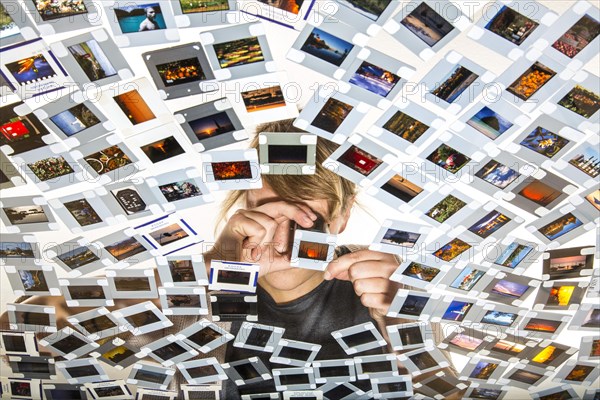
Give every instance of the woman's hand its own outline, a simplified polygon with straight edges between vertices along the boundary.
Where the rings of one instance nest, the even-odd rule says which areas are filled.
[[[304,228],[310,228],[318,217],[309,207],[303,204],[276,201],[266,203],[252,209],[240,209],[229,219],[213,248],[203,255],[208,268],[211,259],[257,263],[261,265],[260,275],[285,268],[284,263],[274,264],[273,255],[268,253],[271,249],[282,255],[288,252],[289,221],[294,221]],[[287,265],[289,268],[289,254]]]
[[[328,280],[335,279],[347,280],[352,282],[355,292],[360,298],[363,305],[371,309],[374,318],[384,318],[397,291],[402,285],[388,279],[395,271],[399,264],[395,257],[391,254],[368,250],[360,250],[339,257],[330,263],[323,277]]]

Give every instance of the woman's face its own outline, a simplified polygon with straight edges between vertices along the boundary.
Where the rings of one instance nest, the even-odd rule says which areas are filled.
[[[266,283],[271,287],[280,290],[292,290],[316,275],[323,272],[291,267],[290,262],[292,238],[293,232],[290,228],[291,221],[287,220],[279,225],[273,237],[272,245],[263,247],[258,262],[261,266],[261,275],[258,283]],[[309,207],[317,214],[325,218],[330,234],[340,233],[345,227],[347,215],[337,217],[332,220],[328,220],[328,205],[326,199],[313,200],[302,202]],[[248,190],[246,208],[251,209],[270,202],[282,200],[269,186],[265,185],[262,189]]]

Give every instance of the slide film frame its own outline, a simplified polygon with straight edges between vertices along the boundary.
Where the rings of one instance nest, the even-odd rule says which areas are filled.
[[[514,274],[509,274],[502,272],[498,272],[490,283],[481,290],[478,297],[482,299],[508,305],[521,306],[526,299],[539,287],[540,287],[542,282],[527,276],[521,276]],[[502,285],[502,282],[514,283],[518,286],[520,290],[525,290],[521,293],[517,292],[513,294],[513,293],[502,294],[500,288],[495,288],[499,285]]]
[[[404,221],[386,219],[381,223],[381,227],[369,247],[369,250],[378,251],[387,253],[400,255],[403,260],[411,253],[411,249],[420,248],[423,244],[431,231],[431,226],[419,223],[412,223]],[[404,242],[398,243],[393,239],[395,233],[399,234],[404,233],[408,234],[405,239],[402,234],[398,240],[404,239]],[[391,232],[392,238],[386,238]]]
[[[157,268],[161,283],[164,288],[172,288],[196,286],[207,286],[209,282],[207,276],[205,263],[201,255],[171,255],[169,256],[163,256],[155,257]],[[193,273],[193,279],[188,281],[175,281],[172,273],[170,270],[170,263],[176,263],[184,260],[188,271],[191,266]]]
[[[273,399],[280,400],[281,398],[279,392],[276,392],[272,393],[264,393],[250,394],[246,394],[241,396],[241,400],[251,400],[255,399],[262,400],[268,400]]]
[[[573,78],[555,92],[549,99],[547,103],[542,106],[541,111],[554,116],[554,117],[579,130],[586,133],[597,132],[600,126],[600,114],[597,109],[592,115],[586,116],[569,109],[560,104],[561,100],[565,99],[568,105],[568,97],[578,86],[589,92],[592,92],[596,100],[600,94],[600,83],[598,83],[598,76],[580,70]]]
[[[64,376],[68,383],[73,384],[91,383],[104,380],[109,380],[108,376],[98,361],[94,358],[81,358],[68,361],[56,361],[56,369]],[[95,369],[95,373],[84,375],[72,374],[74,369],[84,369],[91,368]],[[91,372],[88,369],[87,372]]]
[[[419,262],[409,259],[402,261],[394,273],[388,279],[397,282],[416,288],[422,289],[428,291],[432,289],[438,285],[450,269],[450,265],[437,263],[435,259],[430,254],[418,260],[424,260],[424,262]]]
[[[163,313],[168,316],[173,315],[209,315],[208,306],[205,287],[170,287],[168,288],[158,287],[158,293],[160,300]],[[195,305],[190,307],[174,306],[172,302],[170,303],[170,296],[178,296],[190,298],[197,298],[199,307]]]
[[[372,349],[382,347],[388,344],[372,322],[367,322],[339,330],[333,331],[330,333],[347,355],[351,355],[363,352]],[[364,337],[366,333],[367,338]]]
[[[549,250],[543,253],[542,258],[543,262],[542,271],[542,281],[552,280],[576,278],[589,276],[594,274],[593,264],[594,264],[595,246],[583,246],[581,247],[574,247]],[[561,273],[560,270],[564,268],[555,268],[560,272],[556,273],[552,273],[552,261],[558,259],[574,257],[572,256],[577,256],[580,263],[583,262],[579,267],[570,272],[566,271]]]
[[[66,303],[68,307],[90,307],[115,306],[108,287],[107,279],[96,277],[91,277],[87,278],[59,279]],[[80,288],[78,292],[77,288]]]
[[[74,149],[70,153],[73,158],[81,164],[85,181],[97,183],[103,185],[132,177],[140,171],[143,165],[129,146],[118,134],[112,134],[108,136],[102,137]]]
[[[393,166],[397,164],[398,159],[393,153],[366,137],[357,134],[353,134],[323,162],[323,166],[334,171],[339,175],[357,184],[362,187],[370,186],[388,170]],[[359,166],[354,163],[354,169],[340,160],[344,157],[351,157],[358,153],[367,153],[359,160],[363,163]],[[358,170],[363,165],[368,165],[367,160],[372,165],[370,170],[364,169],[365,173]],[[350,163],[350,161],[345,162]]]
[[[584,140],[584,135],[580,132],[572,128],[564,123],[545,114],[543,114],[538,117],[510,142],[503,143],[504,149],[522,159],[539,166],[540,168],[547,169],[554,165],[578,143]],[[543,136],[545,134],[555,142],[559,142],[562,146],[555,151],[548,151],[533,142],[528,146],[530,140],[534,141],[539,131]]]
[[[554,94],[572,77],[573,73],[557,62],[553,59],[538,51],[532,51],[531,53],[516,60],[509,69],[505,70],[497,79],[495,83],[501,91],[500,95],[504,100],[517,107],[525,113],[529,113],[536,109],[547,99],[552,99]],[[515,94],[519,86],[519,82],[534,71],[545,71],[542,73],[547,74],[546,69],[548,69],[555,74],[545,81],[542,85],[537,87],[529,96],[523,93]],[[558,116],[554,113],[545,113],[556,116]],[[509,93],[509,88],[513,91]],[[511,89],[514,85],[515,89]]]
[[[213,72],[215,79],[219,81],[236,80],[278,71],[267,40],[267,36],[263,23],[258,23],[248,23],[225,27],[200,33],[200,40]],[[256,38],[258,43],[263,60],[248,63],[239,61],[234,63],[231,67],[224,66],[222,62],[227,60],[220,60],[218,55],[219,53],[215,47],[217,45],[233,44],[230,42],[239,42],[247,39]],[[206,90],[207,86],[213,86],[200,84],[201,89]],[[240,48],[243,44],[237,44],[236,48]],[[248,48],[253,45],[247,44]]]
[[[410,350],[422,347],[430,347],[434,345],[434,340],[431,334],[432,330],[430,324],[425,321],[421,321],[417,322],[402,323],[398,324],[385,326],[393,351]],[[411,335],[416,337],[411,337]]]
[[[92,399],[125,400],[131,399],[133,395],[123,380],[110,380],[112,381],[107,381],[91,383],[87,383],[84,385],[88,392],[92,397]],[[114,391],[119,391],[121,393],[112,395],[110,393],[111,388]]]
[[[42,384],[40,379],[21,379],[10,377],[0,377],[0,393],[14,399],[33,399],[42,398]],[[25,392],[25,394],[21,393],[21,389]],[[25,396],[27,397],[20,397]]]
[[[210,266],[209,281],[208,289],[210,290],[243,292],[254,293],[256,292],[258,276],[260,267],[259,264],[236,262],[231,261],[211,260]],[[231,279],[234,281],[229,281]]]
[[[436,307],[436,301],[440,299],[441,295],[436,293],[399,289],[396,294],[386,314],[388,317],[395,318],[399,318],[417,321],[428,321]],[[426,299],[425,303],[422,307],[419,302],[423,303],[422,299]],[[417,310],[411,312],[411,308]],[[415,308],[420,306],[420,310]],[[410,310],[410,313],[405,312]]]
[[[407,64],[385,54],[369,48],[362,48],[343,75],[338,78],[338,90],[343,93],[355,98],[360,99],[370,105],[384,110],[390,107],[393,101],[412,77],[416,71],[411,65]],[[358,72],[364,67],[367,68],[374,67],[385,72],[395,75],[398,79],[390,89],[379,86],[380,94],[357,83],[360,82],[359,77],[366,77]]]
[[[314,390],[304,391],[302,390],[298,391],[294,391],[288,390],[283,392],[283,400],[296,400],[306,398],[309,400],[323,400],[323,392],[319,390]],[[279,397],[272,397],[272,399],[279,399]],[[242,399],[245,400],[247,399]]]
[[[561,365],[574,354],[579,350],[576,348],[547,340],[540,342],[537,346],[527,348],[527,354],[524,355],[524,359],[520,360],[520,364],[525,364],[547,369],[553,371]],[[549,346],[562,351],[554,358],[550,357],[546,362],[539,362],[535,361],[535,358],[545,351]]]
[[[147,268],[143,269],[106,269],[105,274],[108,288],[110,295],[113,299],[154,299],[158,298],[158,294],[154,268]],[[119,281],[123,278],[123,283],[130,282],[129,285],[136,282],[126,290],[120,290],[120,285]]]
[[[258,321],[258,315],[257,296],[233,293],[214,293],[210,295],[212,321],[216,322],[221,321],[227,322],[234,321],[249,321],[254,322]],[[243,303],[243,309],[239,307],[239,304]],[[233,303],[233,309],[231,306],[229,303]],[[236,308],[236,303],[238,307]]]
[[[371,355],[354,357],[357,380],[379,378],[393,376],[399,376],[396,354],[381,354],[377,355]],[[369,371],[370,367],[368,367],[369,363],[375,366],[373,371]],[[382,367],[390,367],[386,370]],[[384,366],[382,364],[390,364]]]
[[[170,6],[170,2],[165,0],[156,0],[153,4],[157,3],[163,17],[165,28],[161,28],[157,21],[156,25],[158,25],[159,29],[154,29],[149,31],[125,32],[121,29],[116,10],[123,8],[129,8],[133,5],[139,8],[147,5],[146,0],[136,0],[120,1],[110,0],[104,2],[102,5],[115,41],[118,47],[141,46],[145,45],[160,44],[171,42],[175,42],[180,39],[178,30],[175,23],[175,19]]]
[[[472,358],[479,354],[494,337],[485,332],[467,328],[460,326],[453,326],[453,331],[437,345],[438,349],[454,353],[463,355],[469,358]]]
[[[110,265],[111,263],[102,261],[102,250],[93,243],[88,242],[84,237],[77,237],[67,242],[57,245],[46,250],[46,255],[49,257],[67,272],[67,278],[74,278],[94,272],[98,271]]]
[[[185,11],[182,6],[181,1],[177,1],[171,2],[172,9],[174,14],[175,21],[178,28],[186,28],[200,26],[208,27],[209,26],[221,25],[225,23],[234,22],[236,17],[237,3],[233,0],[227,0],[227,9],[215,11]]]
[[[483,308],[486,304],[482,300],[465,297],[449,295],[447,295],[438,300],[437,305],[430,317],[430,322],[433,323],[443,322],[451,324],[461,324],[469,325],[473,324],[481,314]],[[449,318],[454,315],[456,318]]]
[[[162,100],[167,100],[204,93],[200,83],[206,80],[210,81],[216,79],[200,42],[194,42],[143,53],[142,57]],[[178,78],[174,80],[162,75],[158,68],[163,67],[168,68],[169,65],[181,65],[182,62],[188,63],[190,67],[198,68],[201,75],[191,78],[198,78],[187,82],[185,77],[182,82],[178,82]]]
[[[293,126],[339,144],[344,143],[350,134],[343,132],[352,132],[357,125],[361,122],[371,108],[368,104],[338,91],[334,85],[320,85],[311,101],[307,102],[297,118],[293,122]],[[346,115],[341,120],[336,120],[335,110],[342,108]]]
[[[44,262],[42,258],[41,247],[38,240],[34,234],[19,234],[3,233],[0,242],[0,265],[6,265],[8,264],[16,266],[42,265]],[[19,248],[20,250],[16,256],[10,256],[10,243],[16,244],[15,251]]]
[[[347,400],[354,399],[358,396],[366,395],[364,391],[348,382],[328,382],[318,387],[318,390],[323,394],[323,398],[328,400],[333,399]]]
[[[560,368],[552,379],[553,382],[578,385],[587,385],[591,387],[596,380],[600,375],[600,371],[597,367],[597,363],[588,361],[584,362],[577,360],[567,360],[565,364]],[[578,368],[588,372],[586,373],[582,379],[577,378],[571,379],[572,375],[577,373]]]
[[[71,360],[77,358],[82,357],[101,346],[80,333],[69,327],[66,327],[51,335],[47,336],[39,341],[40,345],[50,349],[54,352],[59,354],[67,360]],[[72,341],[68,348],[69,352],[64,351],[65,347],[61,347],[60,343],[72,336],[77,340],[74,344]]]
[[[141,359],[145,358],[149,356],[166,367],[170,367],[181,362],[185,361],[198,355],[199,353],[190,346],[181,341],[179,341],[175,335],[168,335],[141,347],[140,352],[135,356]]]
[[[466,58],[458,52],[452,50],[447,53],[422,79],[419,86],[426,91],[421,94],[422,99],[447,111],[448,113],[456,115],[464,108],[468,106],[482,94],[484,87],[495,79],[495,75],[478,64]],[[448,79],[459,67],[466,69],[478,77],[466,87],[450,102],[435,95],[432,92],[443,86]],[[439,81],[445,77],[445,81]]]
[[[239,18],[245,21],[253,20],[247,16],[256,17],[258,22],[261,19],[295,30],[301,30],[306,23],[305,21],[313,15],[310,13],[314,6],[315,0],[303,2],[299,5],[297,3],[298,9],[295,13],[293,4],[286,5],[293,8],[290,11],[285,4],[278,3],[270,4],[264,3],[259,0],[250,0],[242,3],[237,3],[237,10],[241,13],[237,15],[227,19],[232,22]],[[242,19],[241,14],[245,14]]]
[[[176,334],[178,340],[182,341],[205,354],[210,352],[234,339],[235,336],[230,333],[216,324],[204,318],[193,324]],[[203,335],[199,333],[205,329],[207,330]],[[195,341],[197,334],[198,342]]]
[[[45,356],[18,356],[8,355],[8,363],[12,371],[13,378],[22,379],[56,379],[57,375],[56,372],[55,361],[53,357]],[[25,368],[25,364],[43,364],[47,372],[38,371],[34,372],[30,372],[31,367]]]
[[[478,253],[481,249],[481,243],[469,241],[469,239],[461,235],[457,236],[449,236],[445,235],[436,239],[434,248],[439,247],[429,254],[433,255],[437,259],[436,261],[440,263],[443,261],[452,265],[459,266],[465,265],[469,261],[473,259],[474,255]]]
[[[313,362],[312,365],[316,384],[323,384],[336,382],[337,383],[352,382],[356,381],[356,376],[354,364],[354,359],[328,359],[326,360],[318,360]]]
[[[59,226],[45,198],[40,196],[24,196],[22,197],[3,197],[0,201],[0,220],[4,223],[6,233],[33,233],[43,231],[51,231],[58,230]],[[24,209],[29,207],[28,215],[44,213],[45,221],[22,223],[13,224],[6,211],[8,208],[19,215],[23,212],[17,209]],[[36,212],[29,212],[34,209]]]
[[[181,372],[183,376],[189,384],[197,385],[226,380],[228,379],[228,377],[218,361],[215,357],[209,357],[201,359],[182,362],[177,363],[176,367]],[[213,367],[214,373],[208,374],[206,373],[206,369]],[[198,370],[199,374],[192,375],[192,370]]]
[[[441,351],[434,347],[424,347],[406,352],[398,355],[397,358],[409,372],[412,377],[415,377],[422,374],[442,368],[446,368],[450,366],[449,362]],[[425,364],[424,361],[421,361],[422,354],[427,354],[429,364]],[[425,368],[421,368],[422,365]]]
[[[272,379],[270,372],[259,357],[250,357],[250,358],[222,364],[221,365],[229,378],[238,386],[257,383],[267,380]],[[249,379],[244,379],[240,374],[236,368],[244,365],[244,364],[248,365],[256,371],[259,376]]]
[[[2,354],[15,355],[26,355],[35,356],[39,355],[38,343],[34,332],[22,332],[0,331],[0,349]]]
[[[315,359],[322,346],[322,345],[280,338],[277,345],[273,351],[269,361],[272,363],[282,364],[290,366],[308,368]],[[302,358],[293,356],[294,350],[298,351],[294,354],[299,357],[302,353],[308,357]]]
[[[394,2],[390,2],[382,9],[378,10],[378,15],[355,6],[350,2],[346,1],[342,2],[335,2],[331,1],[323,5],[325,23],[342,23],[353,27],[359,32],[364,33],[371,37],[376,36],[386,24],[398,8],[398,4]]]
[[[156,389],[140,388],[136,390],[136,395],[135,400],[153,399],[164,400],[176,400],[176,396],[179,394],[175,391],[163,390]]]
[[[394,166],[391,170],[383,174],[374,181],[372,186],[366,188],[367,193],[383,203],[397,209],[402,212],[409,212],[426,199],[430,199],[438,188],[439,184],[434,181],[420,169],[415,169],[411,163],[400,162]],[[411,213],[420,217],[422,208]]]
[[[570,327],[574,326],[570,315],[564,314],[559,314],[548,312],[544,312],[529,310],[519,323],[518,329],[515,334],[534,339],[542,339],[555,340],[563,329],[564,330],[571,322]],[[545,331],[535,330],[529,327],[531,323],[536,320],[550,321],[555,325],[554,330],[549,332]],[[573,316],[574,321],[575,316]]]
[[[117,221],[122,222],[133,220],[139,218],[162,213],[162,209],[158,205],[146,182],[143,179],[138,182],[131,180],[98,187],[95,190],[96,194],[100,196],[105,205]]]
[[[317,136],[312,134],[296,132],[263,132],[259,134],[259,161],[261,170],[261,174],[286,175],[309,175],[316,173],[316,156]],[[289,151],[291,147],[302,147],[306,149],[306,156],[302,159],[291,161],[277,161],[277,155],[275,147],[279,147],[280,151],[287,147]]]
[[[528,10],[520,5],[518,1],[501,1],[497,0],[485,9],[483,15],[475,24],[468,33],[468,37],[497,52],[498,54],[506,56],[513,61],[526,54],[529,55],[532,50],[531,46],[546,33],[549,27],[553,25],[560,17],[543,5],[538,5],[534,10]],[[531,20],[538,25],[519,44],[513,43],[509,40],[490,30],[487,26],[494,23],[495,18],[500,18],[504,12],[509,12],[509,10]],[[525,16],[521,13],[521,9],[528,12]],[[494,16],[490,18],[490,14],[495,11]]]
[[[60,296],[62,293],[54,266],[46,264],[40,265],[9,265],[2,266],[5,271],[9,282],[15,296]],[[45,285],[47,290],[43,290]]]
[[[533,264],[539,260],[545,248],[545,246],[532,242],[519,239],[509,235],[497,242],[494,246],[496,250],[485,253],[481,264],[494,269],[509,273],[513,273],[517,275],[521,275]],[[515,259],[511,259],[514,253]]]
[[[461,176],[463,181],[467,181],[469,185],[493,198],[498,199],[505,197],[507,192],[511,192],[516,187],[535,173],[538,172],[538,168],[534,165],[513,156],[505,152],[501,152],[493,157],[487,156],[475,165],[472,177]],[[507,179],[498,176],[498,173],[507,172],[506,168],[511,169],[513,174]]]
[[[590,281],[585,296],[587,298],[592,298],[592,299],[600,297],[600,270],[595,270],[595,272]]]
[[[70,82],[70,78],[67,72],[59,62],[54,54],[48,47],[41,37],[35,39],[2,48],[0,52],[2,59],[0,63],[0,73],[11,90],[23,100],[40,96],[49,93],[61,90]],[[40,54],[47,67],[44,76],[37,75],[36,79],[30,80],[24,78],[20,81],[18,77],[19,71],[18,62],[25,59],[39,56]],[[7,65],[11,65],[15,72],[11,72]]]
[[[530,349],[538,345],[538,341],[529,339],[522,337],[509,334],[501,334],[499,337],[492,336],[483,349],[478,353],[482,356],[490,357],[498,360],[502,360],[511,363],[517,363],[526,358]]]
[[[596,224],[592,221],[588,220],[578,209],[569,203],[562,207],[551,212],[527,225],[525,228],[537,238],[547,245],[550,250],[564,244],[588,231],[596,228]],[[558,225],[562,226],[560,231],[557,232],[558,236],[554,235],[550,237],[543,233],[544,228],[550,234],[553,225],[558,227]],[[564,233],[564,227],[568,224],[572,223],[568,221],[573,221],[574,227]]]
[[[140,161],[141,165],[141,169],[165,167],[171,163],[182,164],[196,154],[189,142],[179,130],[179,125],[172,123],[168,123],[160,127],[150,129],[141,134],[135,135],[128,138],[127,142],[134,154]],[[162,154],[155,152],[162,147],[163,150],[159,150]],[[165,158],[162,158],[164,154],[169,156]]]
[[[568,181],[561,178],[556,175],[540,169],[532,177],[526,178],[505,198],[510,203],[528,212],[542,216],[549,212],[560,203],[577,191],[577,187]],[[556,199],[545,205],[539,204],[521,194],[528,189],[531,185],[544,185],[553,189],[557,196]]]
[[[583,48],[579,49],[580,42],[576,40],[576,54],[570,56],[553,46],[559,42],[564,36],[567,43],[566,34],[574,32],[573,28],[577,26],[579,21],[586,17],[598,21],[600,20],[600,10],[590,2],[586,1],[574,2],[571,7],[561,14],[559,19],[552,24],[552,28],[545,34],[545,38],[537,41],[534,46],[544,51],[551,57],[556,59],[570,69],[576,71],[580,69],[595,56],[593,49],[599,46],[598,37],[587,43]]]
[[[285,331],[285,329],[280,327],[272,326],[244,321],[241,325],[239,330],[233,343],[234,347],[242,348],[246,349],[271,353],[275,350]]]
[[[94,309],[70,316],[67,320],[71,325],[81,333],[85,335],[90,339],[94,341],[114,336],[120,333],[119,324],[119,320],[115,317],[104,307],[100,307],[95,309]],[[93,327],[95,330],[88,330]]]
[[[572,149],[561,159],[554,164],[553,168],[572,181],[576,182],[581,186],[586,188],[597,187],[599,181],[598,166],[588,172],[580,168],[587,168],[586,163],[591,163],[598,153],[596,149],[600,143],[600,139],[595,136],[590,136],[587,141],[584,141]]]
[[[220,400],[221,385],[212,385],[208,384],[204,385],[191,385],[183,384],[180,386],[184,396],[184,400],[194,400],[193,396],[203,396],[197,393],[211,393],[206,396],[212,396],[216,400]]]
[[[111,312],[117,320],[121,331],[129,331],[135,336],[141,335],[172,326],[173,324],[150,300]],[[142,315],[145,314],[149,316],[151,313],[157,321],[146,324],[137,324],[137,322],[129,320],[128,318],[138,315]]]
[[[421,201],[415,205],[412,214],[417,217],[426,216],[430,218],[424,220],[428,223],[444,231],[448,232],[458,225],[481,208],[482,203],[474,199],[459,189],[448,184],[444,184],[436,190],[432,192]],[[453,211],[449,216],[445,216],[446,210]]]
[[[181,126],[186,135],[190,140],[195,151],[200,152],[217,149],[234,143],[248,139],[248,134],[235,111],[233,106],[228,98],[223,98],[201,104],[188,108],[179,110],[174,113],[175,119]],[[216,133],[221,128],[215,119],[224,113],[227,119],[227,123],[232,126],[228,132],[221,132],[216,135],[207,134],[207,137],[199,138],[192,125],[197,121],[206,120],[211,117],[215,117],[214,121]]]
[[[220,82],[214,85],[224,94],[228,94],[233,108],[242,121],[244,126],[257,125],[261,123],[294,118],[299,115],[297,100],[294,96],[298,93],[289,87],[293,87],[286,73],[282,71],[273,73],[240,79],[234,83]],[[270,97],[270,103],[262,103],[266,94]]]
[[[96,358],[118,370],[122,370],[134,364],[139,360],[135,355],[135,354],[139,353],[139,348],[135,347],[119,338],[115,338],[115,339],[107,341],[94,351],[90,353],[90,356]],[[112,353],[116,357],[121,353],[116,353],[122,350],[125,356],[117,359],[114,357],[109,358]]]
[[[422,60],[427,61],[436,54],[439,50],[472,25],[469,17],[462,12],[460,4],[451,1],[447,2],[436,0],[426,0],[422,1],[410,1],[389,21],[383,26],[384,29],[413,53],[419,56]],[[431,20],[438,20],[436,26],[440,25],[453,28],[436,41],[431,37],[431,45],[408,28],[409,22],[403,23],[408,17],[417,18],[421,10],[426,10],[425,7],[421,8],[423,4],[437,15]],[[418,21],[422,24],[426,21]],[[444,20],[444,24],[439,20]]]
[[[598,219],[598,211],[600,211],[600,206],[596,204],[600,201],[600,190],[596,188],[592,188],[585,191],[577,196],[572,196],[569,200],[569,202],[582,210],[590,220]]]
[[[145,362],[139,362],[134,364],[126,381],[126,383],[136,385],[140,387],[150,388],[154,389],[167,390],[169,384],[173,378],[176,371],[175,369]],[[162,376],[162,380],[158,382],[149,381],[144,379],[144,372],[150,375],[155,379]]]
[[[101,238],[94,240],[92,244],[101,249],[102,263],[115,269],[120,269],[135,265],[152,258],[151,249],[149,245],[142,240],[142,238],[129,228],[124,231],[113,233]],[[128,246],[136,246],[130,251],[118,253],[123,248],[128,250]],[[130,254],[133,250],[134,254]]]
[[[257,149],[247,149],[245,150],[220,150],[202,154],[202,179],[210,191],[258,189],[262,187],[262,181]],[[240,168],[241,172],[227,171],[231,167]],[[233,178],[227,175],[234,173]],[[219,169],[215,173],[215,167]],[[224,171],[220,171],[221,167]]]
[[[536,297],[534,301],[533,310],[539,311],[546,310],[563,310],[576,311],[580,306],[583,300],[586,289],[590,283],[586,281],[544,281],[541,285]],[[561,304],[559,297],[562,287],[572,287],[572,292],[566,303],[568,304]],[[559,304],[551,304],[551,299],[554,297],[558,298],[555,302]],[[568,292],[569,288],[564,290]]]
[[[27,184],[27,182],[24,177],[20,174],[18,169],[16,165],[12,162],[9,159],[4,153],[0,151],[0,174],[4,181],[0,183],[0,190],[7,189],[20,186]]]
[[[596,355],[598,353],[597,349],[600,344],[600,336],[583,336],[581,339],[581,343],[579,347],[579,352],[577,360],[587,362],[595,362],[600,361],[600,354]]]
[[[173,171],[146,178],[145,182],[155,199],[165,212],[171,212],[201,205],[214,201],[214,197],[210,192],[202,176],[202,172],[194,168],[187,168],[189,169]]]
[[[388,108],[366,132],[368,136],[375,137],[397,150],[410,156],[417,154],[427,139],[434,136],[443,128],[445,121],[443,118],[431,111],[415,102],[408,101],[401,96],[392,106]],[[402,130],[402,120],[404,119],[413,124],[418,123],[418,127],[424,129],[412,136],[412,132],[407,129]],[[396,128],[392,125],[398,121],[401,125]]]
[[[60,33],[64,33],[99,25],[102,23],[100,16],[101,14],[95,3],[90,0],[82,0],[85,11],[84,13],[76,12],[61,16],[59,12],[55,19],[53,14],[47,20],[42,14],[43,10],[38,10],[35,2],[25,2],[23,6],[28,14],[36,24],[41,36],[51,35]]]
[[[39,33],[35,24],[29,18],[22,16],[22,8],[16,3],[9,3],[5,4],[2,4],[3,12],[8,15],[19,32],[3,38],[3,47],[35,39],[39,37]]]
[[[86,93],[77,91],[70,95],[64,96],[40,107],[33,112],[41,121],[49,127],[51,131],[61,139],[64,146],[68,147],[69,149],[80,146],[85,143],[107,134],[116,128],[106,115],[89,98]],[[67,133],[62,126],[54,121],[63,121],[60,117],[64,117],[68,113],[74,120],[69,124],[72,126],[78,122],[82,129],[76,131],[77,127]],[[87,126],[87,121],[82,121],[79,117],[87,116],[91,118],[88,113],[92,114],[95,120],[90,121],[95,124]],[[68,123],[67,119],[64,123]]]
[[[326,232],[322,232],[314,231],[296,226],[293,236],[293,242],[290,259],[290,266],[297,268],[309,269],[311,270],[324,271],[335,256],[335,250],[337,246],[337,235],[333,235]],[[315,258],[310,255],[311,249],[316,253]]]
[[[8,316],[9,329],[13,331],[28,331],[49,333],[53,333],[57,331],[56,322],[55,307],[50,306],[12,303],[7,303],[6,308]],[[23,317],[23,321],[19,321],[18,315],[32,313],[46,316],[47,322],[34,320],[33,323],[27,323]]]
[[[497,335],[510,334],[519,336],[518,326],[530,310],[522,308],[503,304],[495,304],[477,300],[484,303],[480,306],[479,313],[468,326],[486,332],[493,332]],[[503,318],[508,320],[503,322]],[[521,336],[527,337],[525,334]]]
[[[572,398],[576,398],[579,396],[577,393],[570,385],[566,384],[559,387],[555,387],[539,391],[534,392],[530,392],[532,400],[537,400],[549,398],[548,396],[562,396],[566,395]]]
[[[414,388],[418,389],[419,393],[437,400],[441,400],[459,391],[466,389],[470,385],[460,382],[455,376],[447,374],[445,371],[441,371],[417,383],[412,384]],[[443,384],[446,391],[442,392],[439,388],[438,384]]]
[[[20,121],[25,121],[30,124],[34,131],[32,136],[15,142],[9,142],[3,134],[0,148],[5,155],[12,156],[30,151],[34,149],[42,147],[55,142],[56,138],[52,135],[45,125],[44,126],[28,105],[23,102],[19,101],[14,103],[0,107],[1,123],[5,130],[9,131],[10,126],[5,128],[5,126],[15,122],[20,123],[17,127],[26,129],[29,132],[24,122]],[[16,135],[19,135],[19,129],[17,129]]]
[[[368,36],[362,33],[357,32],[353,27],[345,24],[335,24],[325,23],[323,16],[317,13],[313,13],[314,19],[307,20],[307,24],[302,29],[286,55],[287,59],[302,65],[323,75],[337,79],[344,75],[349,68],[353,60],[367,44],[369,40]],[[338,61],[332,62],[323,59],[303,50],[304,47],[308,48],[311,35],[316,34],[323,36],[321,32],[338,40],[343,41],[345,45],[351,45],[350,49],[345,57]]]
[[[499,400],[504,400],[507,394],[508,394],[508,390],[504,389],[500,385],[484,384],[473,384],[465,391],[464,398],[469,400],[479,398],[486,395],[493,396],[497,396],[496,399]]]
[[[146,77],[142,77],[126,81],[119,81],[110,86],[104,87],[98,96],[98,103],[100,107],[106,114],[111,116],[111,119],[115,125],[119,127],[119,133],[125,138],[142,133],[150,129],[156,128],[172,121],[173,116],[167,107],[165,103],[160,97],[157,91]],[[132,114],[131,119],[127,116],[127,112],[132,112],[128,105],[136,105],[135,110],[136,117]]]
[[[134,73],[127,61],[111,37],[105,29],[101,28],[72,37],[67,38],[51,44],[50,47],[69,73],[77,86],[86,93],[89,88],[102,87],[112,83],[116,83],[122,80],[132,78]],[[97,76],[88,74],[83,68],[85,67],[77,61],[74,54],[79,54],[79,50],[94,58],[101,66],[102,70],[106,69],[104,77]],[[83,48],[84,43],[88,49]],[[102,63],[98,60],[101,59]]]
[[[153,256],[160,255],[168,255],[175,252],[202,242],[198,237],[198,233],[181,217],[175,213],[171,213],[146,222],[133,228],[135,234],[141,236],[152,248],[150,252]],[[170,237],[186,234],[167,243],[163,243],[162,238],[165,237],[172,238]],[[158,233],[166,229],[176,229],[175,233],[168,232]]]
[[[458,380],[465,381],[483,383],[495,383],[503,374],[509,366],[509,362],[487,358],[475,357],[468,360],[468,362],[458,375]],[[488,375],[484,373],[481,375],[481,370],[489,366],[491,369],[492,365],[495,365],[493,372]],[[479,376],[483,376],[480,379]]]
[[[571,321],[568,330],[593,331],[597,332],[597,327],[598,323],[594,321],[594,318],[597,319],[600,312],[600,308],[597,304],[591,303],[583,303],[580,307],[575,313]]]
[[[69,229],[74,234],[80,235],[84,232],[106,226],[113,225],[117,222],[110,210],[106,206],[102,198],[94,191],[89,190],[79,193],[59,198],[47,200],[49,204],[60,219]],[[77,219],[81,217],[81,222]],[[68,208],[72,206],[72,210]],[[77,216],[74,215],[78,212]]]
[[[290,368],[276,368],[272,369],[272,374],[274,381],[275,387],[277,391],[302,390],[307,390],[316,389],[314,369],[311,367],[294,367]],[[304,383],[297,383],[299,379],[305,379]],[[291,379],[293,383],[287,384],[286,379]]]
[[[398,396],[412,396],[413,394],[412,378],[407,375],[400,375],[398,376],[390,377],[374,378],[370,380],[372,387],[372,395],[374,399],[381,399],[394,398]]]
[[[61,143],[56,143],[45,147],[32,150],[28,152],[14,156],[12,160],[17,164],[21,174],[28,177],[40,190],[45,192],[51,190],[59,189],[79,183],[85,179],[85,175],[81,167],[67,151],[69,150]]]

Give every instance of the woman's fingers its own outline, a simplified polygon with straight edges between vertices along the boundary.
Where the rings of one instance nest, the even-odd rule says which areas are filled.
[[[392,290],[396,286],[394,282],[386,278],[367,278],[365,279],[359,279],[354,281],[353,284],[354,289],[357,295],[360,296],[366,293],[387,293]]]
[[[287,220],[293,220],[305,228],[311,227],[318,217],[308,206],[300,204],[284,202],[285,201],[279,201],[275,202],[269,202],[253,209],[252,211],[264,213],[279,223],[281,223]]]

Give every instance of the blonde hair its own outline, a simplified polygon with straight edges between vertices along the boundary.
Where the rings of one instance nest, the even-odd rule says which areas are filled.
[[[325,217],[330,220],[347,211],[347,207],[356,193],[356,184],[340,176],[329,169],[325,168],[322,164],[339,146],[331,141],[318,137],[316,149],[316,171],[314,175],[262,175],[263,184],[268,185],[281,199],[292,202],[300,202],[308,200],[318,200],[323,199],[327,201],[329,214]],[[265,132],[306,132],[292,125],[294,119],[288,119],[262,124],[256,127],[256,135],[251,142],[250,147],[258,150],[258,134]],[[225,220],[229,212],[239,203],[246,200],[246,191],[239,190],[230,192],[223,202],[219,220]]]

